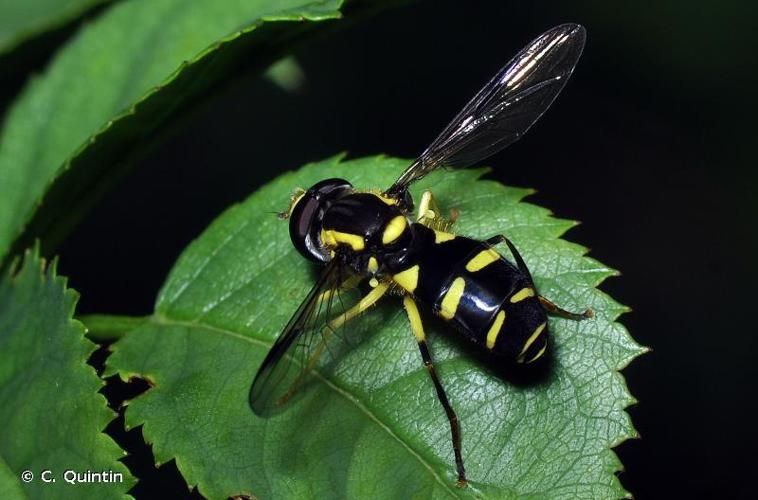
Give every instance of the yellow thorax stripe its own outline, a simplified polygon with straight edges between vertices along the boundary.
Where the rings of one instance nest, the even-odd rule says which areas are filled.
[[[365,242],[363,236],[347,233],[346,233],[331,229],[327,230],[322,229],[321,237],[324,243],[329,246],[336,246],[339,244],[345,244],[350,246],[355,251],[362,251],[365,247]]]
[[[396,241],[403,233],[407,227],[407,221],[406,217],[402,215],[398,215],[389,221],[382,235],[382,244],[387,245]]]
[[[435,243],[439,244],[453,239],[456,238],[454,234],[441,231],[434,230],[435,236]]]
[[[397,200],[393,198],[385,196],[384,194],[375,192],[371,193],[378,197],[381,201],[388,205],[395,205],[397,204]]]

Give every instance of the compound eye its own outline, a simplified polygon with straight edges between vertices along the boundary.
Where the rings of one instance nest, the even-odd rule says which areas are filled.
[[[311,187],[310,191],[314,192],[316,198],[321,199],[330,195],[336,191],[347,190],[351,189],[352,185],[346,180],[337,178],[331,178],[319,182]]]
[[[320,239],[323,218],[326,211],[333,202],[352,190],[352,185],[345,180],[336,178],[321,181],[313,186],[295,202],[290,215],[290,236],[294,246],[304,257],[316,262],[327,262],[330,258],[329,249],[324,247]]]
[[[290,236],[293,243],[297,250],[304,256],[311,260],[318,262],[326,262],[328,258],[324,251],[320,247],[318,239],[314,237],[314,221],[319,218],[320,205],[318,200],[312,197],[306,195],[299,200],[294,207],[290,219]]]
[[[408,226],[406,217],[402,215],[398,215],[389,221],[384,230],[382,236],[382,244],[386,246],[395,243],[404,233]]]

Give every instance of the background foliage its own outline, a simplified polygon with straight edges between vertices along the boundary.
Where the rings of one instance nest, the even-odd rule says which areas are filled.
[[[0,405],[0,421],[4,425],[0,437],[0,463],[5,472],[0,473],[0,490],[10,498],[75,496],[79,498],[121,498],[135,481],[125,466],[117,461],[126,454],[102,431],[114,415],[98,392],[104,383],[85,362],[96,346],[84,338],[84,326],[72,318],[78,294],[66,288],[66,280],[57,275],[55,262],[48,266],[35,249],[26,252],[22,263],[16,262],[0,284]],[[119,483],[70,485],[62,479],[66,470],[81,472],[109,470],[124,475],[124,481]],[[39,479],[40,472],[48,469],[57,482],[46,484]],[[32,471],[37,480],[23,484],[18,477],[24,471]]]
[[[43,77],[28,86],[9,111],[2,132],[3,148],[0,152],[0,201],[0,258],[4,257],[13,241],[27,242],[30,238],[43,236],[45,245],[53,245],[104,190],[114,183],[137,148],[150,143],[158,127],[219,82],[239,61],[241,50],[247,49],[246,58],[254,57],[259,68],[272,63],[285,41],[291,42],[310,22],[337,17],[339,1],[305,2],[301,0],[204,2],[188,5],[180,0],[133,0],[118,4],[83,29],[55,58]]]

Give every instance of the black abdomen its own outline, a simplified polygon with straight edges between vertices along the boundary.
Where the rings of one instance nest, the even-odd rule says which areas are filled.
[[[449,321],[472,342],[500,356],[520,362],[528,362],[539,357],[545,351],[547,335],[546,317],[529,278],[487,244],[473,239],[435,231],[419,224],[414,224],[412,228],[414,235],[413,252],[403,271],[395,274],[395,281],[444,319]]]

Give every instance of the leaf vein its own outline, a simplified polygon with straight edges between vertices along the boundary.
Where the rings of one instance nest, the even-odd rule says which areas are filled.
[[[395,433],[388,424],[384,422],[373,412],[357,398],[348,391],[322,375],[317,370],[313,370],[314,375],[327,387],[351,403],[397,442],[426,469],[435,481],[451,496],[455,498],[462,498],[441,477],[428,461]],[[182,321],[155,314],[153,321],[159,324],[201,328],[217,333],[227,335],[233,338],[270,348],[272,344],[261,339],[248,336],[216,326],[210,325],[195,321]]]

